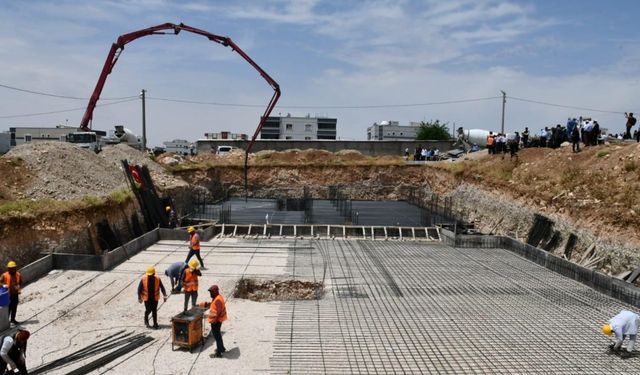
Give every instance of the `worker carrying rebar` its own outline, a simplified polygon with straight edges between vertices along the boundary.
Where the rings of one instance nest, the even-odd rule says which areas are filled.
[[[197,299],[198,293],[198,277],[202,275],[199,269],[198,270],[199,264],[196,259],[192,259],[189,263],[188,267],[184,269],[182,276],[182,280],[184,289],[184,307],[183,311],[187,312],[187,308],[190,297],[191,299],[191,306],[195,307]]]
[[[624,359],[631,357],[635,344],[637,338],[638,328],[640,324],[640,317],[639,315],[628,310],[623,310],[607,322],[609,323],[602,325],[602,332],[606,335],[610,336],[614,333],[617,341],[609,346],[609,350],[614,353],[619,355]],[[626,351],[622,351],[621,348],[623,342],[628,335],[629,337],[629,341],[627,345]]]
[[[165,271],[165,275],[170,278],[171,288],[171,293],[180,293],[182,286],[182,279],[183,271],[189,266],[183,262],[175,262],[170,265]]]
[[[2,281],[3,287],[7,288],[8,290],[10,300],[9,305],[10,322],[16,325],[20,324],[16,319],[17,308],[19,303],[19,294],[21,294],[21,285],[23,281],[22,278],[21,273],[17,271],[17,265],[15,261],[9,261],[7,264],[7,271],[2,274]]]
[[[211,325],[211,332],[216,342],[216,350],[213,356],[216,357],[221,357],[226,350],[224,346],[221,331],[221,323],[227,320],[227,312],[224,297],[219,292],[219,287],[216,285],[212,285],[208,290],[212,299],[212,302],[201,302],[197,305],[204,308],[210,307],[208,318],[208,321]]]
[[[18,374],[24,375],[28,374],[26,367],[26,354],[27,342],[30,336],[30,332],[23,329],[18,329],[14,335],[6,336],[2,337],[0,347],[0,374],[4,374],[8,367],[9,373],[15,373],[15,370],[18,370]]]
[[[187,257],[184,263],[188,263],[191,257],[194,255],[196,256],[201,266],[201,270],[206,270],[206,268],[200,254],[200,250],[201,248],[200,243],[200,239],[199,235],[193,226],[189,226],[187,230],[190,236],[189,243],[189,252]]]
[[[145,308],[144,321],[146,327],[150,327],[148,319],[151,313],[153,320],[153,329],[158,329],[159,327],[157,321],[157,309],[160,298],[160,292],[162,292],[165,302],[167,299],[166,291],[159,277],[155,275],[156,271],[154,266],[149,266],[146,271],[146,275],[143,276],[138,286],[138,300],[140,304],[144,301]]]

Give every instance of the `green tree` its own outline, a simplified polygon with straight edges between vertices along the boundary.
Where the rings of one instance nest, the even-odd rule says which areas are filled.
[[[422,121],[416,137],[417,140],[450,140],[451,138],[450,131],[448,127],[448,123],[442,123],[438,120],[426,122]]]

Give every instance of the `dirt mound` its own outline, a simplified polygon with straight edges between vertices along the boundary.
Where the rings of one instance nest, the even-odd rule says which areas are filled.
[[[188,185],[185,181],[178,177],[168,174],[162,166],[150,159],[147,154],[124,144],[105,147],[99,155],[99,157],[113,166],[121,170],[121,160],[126,160],[131,164],[146,165],[150,172],[152,178],[156,187],[162,190],[169,188]]]
[[[7,153],[2,159],[18,158],[24,161],[24,172],[32,177],[21,186],[15,186],[16,198],[71,200],[81,198],[85,196],[104,196],[118,189],[126,187],[126,180],[120,168],[94,153],[65,142],[53,141],[29,143],[17,146]]]
[[[250,279],[241,279],[236,286],[233,297],[247,299],[258,302],[296,300],[310,300],[322,298],[323,286],[321,283],[308,282],[297,280],[291,280],[275,281],[271,280],[265,281],[261,281]]]

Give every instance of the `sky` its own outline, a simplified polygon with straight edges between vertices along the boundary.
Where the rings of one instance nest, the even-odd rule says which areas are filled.
[[[639,1],[629,0],[502,1],[498,0],[348,1],[296,0],[218,1],[106,0],[98,1],[24,1],[0,0],[0,132],[14,126],[79,125],[111,45],[120,35],[166,23],[180,23],[231,39],[280,85],[282,95],[272,115],[336,117],[338,139],[366,140],[366,129],[374,123],[392,120],[402,123],[438,120],[454,128],[500,130],[502,115],[501,90],[506,92],[505,131],[516,131],[566,123],[567,117],[592,117],[611,133],[622,132],[625,123],[624,112],[640,112],[640,52]],[[198,34],[187,33],[145,36],[126,45],[108,78],[93,116],[92,128],[107,131],[120,124],[141,135],[142,117],[141,89],[146,89],[147,146],[158,146],[171,139],[203,139],[204,133],[226,131],[253,135],[274,90],[239,54]],[[24,90],[72,98],[39,95]]]

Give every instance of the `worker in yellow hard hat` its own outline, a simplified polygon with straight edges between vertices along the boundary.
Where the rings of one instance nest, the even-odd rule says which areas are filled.
[[[16,319],[17,308],[19,303],[19,295],[21,292],[21,285],[23,281],[21,273],[17,271],[17,266],[16,262],[12,260],[7,263],[7,271],[2,274],[2,281],[3,287],[7,288],[8,290],[10,300],[9,307],[10,322],[16,325],[20,324]]]
[[[187,268],[184,269],[182,276],[182,281],[184,293],[184,307],[183,311],[187,310],[189,300],[191,297],[191,307],[195,307],[197,299],[198,293],[198,277],[203,275],[199,269],[199,263],[196,259],[192,259],[189,263]]]
[[[157,321],[157,309],[160,298],[160,293],[161,291],[165,302],[167,299],[167,293],[159,277],[156,274],[155,266],[149,266],[146,270],[146,275],[143,276],[138,286],[138,300],[141,304],[144,300],[145,308],[144,322],[146,327],[150,327],[148,319],[150,314],[152,314],[153,320],[153,328],[158,329],[159,327]]]
[[[190,258],[195,255],[199,262],[202,270],[208,269],[204,265],[204,263],[200,254],[200,248],[201,250],[200,242],[200,238],[196,230],[193,226],[189,226],[187,230],[190,236],[189,243],[189,252],[185,261],[185,263],[189,263]]]
[[[171,206],[167,206],[166,205],[165,210],[168,216],[168,227],[171,228],[175,228],[177,225],[177,216],[175,211]]]
[[[622,310],[621,312],[609,320],[608,323],[602,326],[602,332],[608,336],[615,334],[616,342],[611,344],[608,349],[615,354],[620,354],[621,358],[625,359],[631,357],[635,344],[637,338],[638,328],[640,325],[640,317],[639,315],[628,310]],[[624,340],[629,335],[629,342],[625,351],[621,351],[621,347]]]

